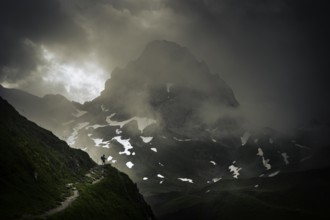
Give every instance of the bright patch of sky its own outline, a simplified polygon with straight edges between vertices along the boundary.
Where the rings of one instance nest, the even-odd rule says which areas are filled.
[[[77,101],[82,103],[86,101],[92,100],[93,98],[97,97],[104,88],[104,83],[109,77],[106,71],[104,71],[98,63],[96,57],[92,54],[87,57],[85,61],[81,61],[78,63],[66,63],[62,60],[54,53],[47,48],[43,46],[41,51],[45,62],[45,66],[41,66],[39,71],[43,71],[42,80],[46,83],[52,85],[59,85],[66,90],[61,94],[72,100]]]

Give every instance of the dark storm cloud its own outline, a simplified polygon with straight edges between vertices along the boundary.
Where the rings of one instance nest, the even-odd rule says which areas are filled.
[[[0,53],[1,81],[14,82],[19,79],[21,80],[28,76],[39,65],[43,63],[40,51],[40,45],[56,46],[57,49],[62,48],[63,53],[69,57],[74,49],[80,47],[84,37],[82,29],[76,25],[68,16],[62,13],[59,2],[52,0],[6,0],[1,1],[0,14]]]
[[[250,1],[236,0],[232,1],[194,0],[190,1],[184,0],[174,1],[170,0],[165,3],[177,13],[190,18],[191,22],[187,32],[191,34],[185,41],[186,45],[207,62],[213,71],[219,73],[233,88],[239,100],[249,117],[254,123],[263,125],[267,124],[282,128],[295,125],[305,120],[309,120],[314,117],[328,118],[329,106],[323,97],[330,93],[327,85],[329,81],[328,73],[329,69],[327,63],[329,55],[329,45],[328,40],[330,36],[328,27],[329,19],[329,3],[322,1]]]
[[[237,98],[252,124],[282,128],[291,127],[315,117],[325,118],[330,110],[326,100],[329,93],[328,84],[329,30],[328,26],[329,20],[329,3],[322,1],[267,0],[263,1],[257,0],[142,0],[138,1],[128,0],[60,0],[60,4],[53,0],[33,0],[27,1],[5,0],[1,6],[0,64],[2,68],[1,79],[14,82],[27,76],[31,78],[19,84],[18,88],[27,88],[36,94],[45,94],[51,86],[51,91],[69,95],[71,90],[63,89],[63,83],[59,81],[58,84],[43,81],[43,77],[50,73],[38,71],[30,76],[37,66],[47,66],[40,50],[42,45],[57,55],[58,63],[63,62],[80,66],[93,55],[92,61],[109,73],[117,66],[124,66],[130,61],[136,59],[150,41],[162,39],[176,42],[190,49],[200,60],[204,60],[210,68],[211,72],[218,74],[232,87]],[[82,85],[77,91],[84,95]],[[104,80],[108,77],[100,74]]]

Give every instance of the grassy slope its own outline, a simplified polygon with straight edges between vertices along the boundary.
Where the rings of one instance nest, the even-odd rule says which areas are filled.
[[[109,165],[104,166],[104,173],[102,174],[106,177],[94,185],[88,184],[79,185],[80,195],[78,199],[67,209],[63,212],[53,216],[49,219],[55,220],[60,219],[105,219],[128,220],[132,219],[137,220],[148,219],[148,216],[154,219],[151,209],[145,202],[143,198],[140,194],[135,184],[129,179],[127,175],[120,172]]]
[[[99,219],[116,216],[116,219],[147,219],[145,212],[152,216],[152,212],[145,202],[135,186],[125,174],[119,174],[117,170],[111,167],[106,168],[104,174],[106,177],[101,181],[93,185],[86,183],[86,179],[85,175],[88,170],[96,165],[85,152],[68,147],[66,143],[58,139],[50,132],[40,127],[21,116],[7,102],[0,98],[0,107],[1,111],[0,126],[0,219],[14,219],[19,218],[24,215],[39,215],[52,208],[57,206],[71,191],[64,186],[68,183],[74,183],[80,189],[80,197],[74,202],[70,208],[54,217],[54,219]]]
[[[76,181],[90,168],[96,164],[82,151],[69,148],[65,142],[58,139],[50,132],[41,128],[18,114],[14,108],[10,106],[7,102],[1,99],[0,104],[1,111],[0,126],[0,176],[1,174],[0,189],[1,196],[0,201],[1,215],[8,219],[17,217],[27,213],[37,213],[55,205],[60,201],[66,192],[65,187],[65,183]]]

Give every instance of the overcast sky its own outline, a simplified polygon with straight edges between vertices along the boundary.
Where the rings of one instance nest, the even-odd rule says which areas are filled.
[[[231,86],[248,119],[258,125],[280,128],[288,128],[313,118],[328,119],[329,105],[329,34],[329,5],[326,1],[288,0],[221,0],[63,0],[2,0],[0,10],[0,63],[1,69],[0,82],[3,86],[18,88],[40,96],[49,93],[60,93],[72,100],[83,101],[94,99],[103,89],[105,80],[109,78],[113,69],[118,66],[125,66],[129,61],[137,58],[147,43],[153,40],[162,39],[176,42],[190,49],[197,58],[206,62],[213,73],[218,74]]]

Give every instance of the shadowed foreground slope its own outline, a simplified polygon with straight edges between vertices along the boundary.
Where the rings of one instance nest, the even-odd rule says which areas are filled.
[[[79,219],[99,219],[109,216],[116,216],[120,219],[145,219],[154,218],[149,206],[145,203],[136,186],[126,175],[109,166],[99,167],[91,160],[87,153],[80,150],[70,148],[65,142],[60,140],[50,132],[40,127],[21,116],[4,100],[0,99],[1,116],[0,121],[0,205],[1,219],[18,219],[22,217],[27,218],[36,218],[51,209],[57,206],[71,194],[74,187],[78,188],[80,195],[64,213],[59,213],[50,217],[62,219],[76,219],[79,215]],[[84,175],[88,172],[103,177],[99,182],[92,184],[93,176]],[[98,171],[91,172],[91,168]]]

